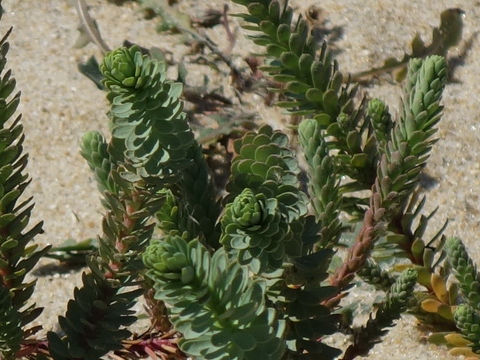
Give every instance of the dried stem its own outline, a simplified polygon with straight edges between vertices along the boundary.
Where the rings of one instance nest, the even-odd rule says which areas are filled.
[[[338,288],[339,293],[323,302],[326,307],[331,308],[335,307],[347,293],[342,292],[354,277],[355,273],[361,269],[368,257],[375,241],[378,235],[377,232],[379,221],[385,213],[385,209],[381,207],[381,196],[376,190],[375,184],[372,188],[372,194],[370,200],[370,205],[365,213],[362,227],[355,240],[355,242],[349,250],[346,258],[343,263],[330,278],[330,284]]]
[[[222,23],[225,29],[228,41],[229,41],[229,45],[226,51],[227,54],[230,54],[236,42],[236,38],[233,32],[231,31],[228,18],[228,12],[229,8],[227,4],[224,4],[223,12],[222,15],[222,19],[223,17]]]
[[[93,43],[94,43],[98,46],[103,53],[110,51],[109,47],[102,38],[94,20],[90,16],[88,12],[88,7],[84,0],[76,0],[75,4],[79,17],[84,28]]]

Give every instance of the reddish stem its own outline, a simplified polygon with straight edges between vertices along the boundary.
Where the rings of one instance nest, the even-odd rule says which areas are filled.
[[[339,293],[329,299],[325,300],[322,304],[329,308],[335,307],[346,294],[342,292],[353,278],[355,274],[364,264],[372,248],[376,238],[375,227],[385,211],[381,206],[381,199],[379,194],[375,191],[376,187],[373,185],[370,201],[370,206],[365,213],[362,227],[356,238],[355,242],[350,248],[347,256],[343,263],[329,279],[331,285],[339,288]]]

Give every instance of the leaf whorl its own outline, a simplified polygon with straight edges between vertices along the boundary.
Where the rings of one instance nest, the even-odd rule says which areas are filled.
[[[237,253],[239,261],[243,264],[250,263],[252,270],[256,272],[278,268],[285,256],[297,256],[301,254],[302,248],[300,237],[303,230],[304,217],[307,213],[306,196],[300,189],[298,178],[299,169],[295,156],[291,150],[287,148],[288,138],[280,132],[274,131],[268,126],[262,126],[257,133],[250,132],[234,143],[236,154],[232,162],[232,171],[227,187],[229,203],[221,220],[222,230],[221,242]],[[263,221],[255,227],[246,227],[239,224],[240,211],[251,211],[251,207],[241,208],[246,202],[250,202],[262,210]]]
[[[255,194],[263,193],[268,198],[276,198],[283,208],[288,223],[296,220],[306,214],[306,196],[300,189],[298,178],[299,170],[295,155],[287,146],[288,140],[286,135],[278,131],[274,131],[268,126],[262,126],[257,133],[250,132],[234,143],[236,155],[232,162],[231,175],[227,187],[229,194],[226,200],[231,200],[240,194],[244,189],[248,188]]]
[[[462,241],[457,238],[451,238],[447,240],[446,249],[448,260],[460,285],[460,289],[466,301],[471,308],[478,310],[480,310],[480,278],[475,265],[469,255]]]
[[[274,309],[265,306],[265,284],[260,279],[252,280],[249,276],[247,269],[229,260],[223,249],[219,249],[213,256],[196,239],[189,242],[177,235],[169,235],[164,238],[152,241],[143,257],[147,270],[147,276],[154,282],[155,298],[165,302],[169,310],[170,318],[176,329],[182,333],[184,338],[180,344],[181,349],[188,354],[199,358],[218,359],[233,358],[251,360],[263,358],[275,360],[280,359],[285,349],[283,340],[284,322],[278,319]]]
[[[112,134],[114,138],[123,139],[125,146],[125,156],[142,178],[155,177],[161,180],[169,180],[182,170],[193,164],[188,154],[195,145],[193,134],[182,111],[183,105],[179,98],[182,91],[182,84],[165,80],[165,69],[162,63],[142,54],[138,47],[134,46],[128,49],[122,47],[107,54],[100,67],[105,78],[104,83],[109,92],[107,96],[112,105],[110,115],[112,119]]]
[[[233,202],[226,206],[224,215],[221,220],[222,234],[220,241],[226,248],[235,252],[239,263],[243,265],[248,265],[254,273],[271,272],[281,268],[285,255],[285,242],[287,241],[288,225],[284,220],[278,201],[274,198],[267,198],[261,193],[256,195],[248,188],[235,198]]]
[[[215,197],[215,192],[201,148],[196,141],[183,111],[183,103],[180,99],[183,84],[165,80],[166,68],[164,63],[142,54],[138,47],[134,46],[130,48],[121,48],[108,53],[100,67],[105,78],[103,82],[109,91],[107,97],[111,103],[112,135],[115,148],[122,148],[124,157],[124,165],[130,172],[135,173],[142,179],[158,188],[164,186],[170,189],[176,196],[185,200],[180,206],[199,224],[190,228],[193,232],[192,236],[204,236],[208,244],[214,248],[218,247],[218,234],[215,223],[220,210]]]

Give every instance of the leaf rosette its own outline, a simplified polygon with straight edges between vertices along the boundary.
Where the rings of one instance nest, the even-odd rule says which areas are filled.
[[[173,280],[180,280],[183,284],[187,284],[193,279],[194,269],[189,263],[184,251],[183,252],[181,247],[184,243],[180,242],[166,241],[153,241],[143,256],[143,260],[146,266],[152,269],[157,278],[162,278],[166,281]]]
[[[113,51],[107,56],[101,66],[101,70],[105,78],[104,85],[111,90],[122,88],[132,88],[139,89],[146,83],[145,71],[149,69],[144,67],[144,59],[137,47],[132,47],[130,48],[120,48]]]
[[[114,164],[107,149],[108,146],[106,141],[100,133],[96,131],[90,131],[85,133],[82,139],[81,150],[82,156],[86,159],[91,170],[94,172],[98,187],[101,192],[108,191],[111,193],[117,193],[118,185],[113,180],[111,172],[114,167]]]
[[[254,194],[252,190],[247,188],[230,203],[226,207],[225,214],[221,219],[222,235],[220,242],[228,249],[236,252],[239,263],[243,265],[249,265],[252,271],[258,273],[266,271],[273,271],[281,267],[286,253],[284,244],[286,237],[290,236],[287,223],[282,220],[282,214],[278,200],[274,198],[268,198],[263,194]]]
[[[275,271],[281,266],[285,257],[299,257],[302,251],[301,234],[303,230],[304,217],[307,213],[307,196],[300,189],[300,184],[298,180],[299,169],[295,153],[288,146],[288,136],[278,131],[274,131],[270,126],[264,125],[255,132],[249,132],[234,142],[235,157],[232,161],[231,174],[226,188],[229,194],[226,198],[227,203],[221,224],[223,233],[220,240],[227,249],[232,253],[239,256],[240,263],[249,265],[251,271],[258,273]],[[235,207],[239,207],[241,196],[246,194],[244,189],[249,189],[255,196],[264,212],[260,228],[242,227],[240,223],[227,229],[226,225],[237,223],[231,218],[233,209],[231,204],[236,203]]]
[[[166,67],[165,63],[142,54],[138,47],[134,46],[130,48],[121,48],[108,53],[99,67],[104,77],[104,84],[108,90],[107,98],[111,103],[110,115],[112,122],[112,132],[113,138],[124,142],[124,153],[126,160],[138,169],[137,174],[144,178],[155,177],[162,180],[171,180],[180,171],[192,165],[191,156],[192,149],[196,146],[193,134],[183,112],[183,104],[179,99],[183,88],[182,84],[166,80]]]
[[[226,198],[231,201],[248,187],[256,194],[263,193],[267,198],[276,198],[282,207],[282,211],[290,224],[304,216],[307,212],[307,199],[305,194],[301,191],[298,179],[299,169],[295,154],[288,146],[288,136],[278,131],[274,131],[270,126],[264,125],[256,132],[249,132],[233,143],[236,155],[232,162],[231,176],[227,185],[227,191],[231,194]]]
[[[170,320],[183,337],[179,343],[181,350],[197,359],[226,359],[253,360],[258,358],[275,360],[281,358],[285,350],[284,336],[285,322],[279,319],[275,310],[266,306],[265,299],[265,283],[260,279],[251,279],[248,270],[235,262],[231,262],[223,249],[218,249],[213,256],[197,239],[187,243],[184,238],[171,234],[163,238],[153,240],[142,256],[147,269],[146,276],[154,282],[155,298],[166,303]]]

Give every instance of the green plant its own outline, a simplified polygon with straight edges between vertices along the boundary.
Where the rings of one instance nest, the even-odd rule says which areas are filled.
[[[37,250],[37,246],[30,243],[34,236],[42,232],[42,222],[28,229],[29,219],[33,208],[32,199],[20,199],[29,183],[29,177],[24,171],[27,161],[27,156],[22,153],[24,136],[20,116],[13,117],[20,100],[20,93],[13,94],[15,87],[15,81],[12,77],[10,70],[5,71],[7,53],[10,46],[6,40],[11,31],[10,29],[0,41],[0,198],[0,294],[1,298],[0,307],[1,320],[0,325],[0,351],[4,359],[14,359],[16,352],[20,350],[22,341],[40,329],[27,327],[43,310],[28,302],[34,290],[35,281],[25,282],[25,276],[36,264],[41,256],[47,252],[48,248]]]
[[[3,358],[98,359],[112,351],[126,358],[157,355],[163,358],[232,359],[350,359],[366,354],[405,310],[414,313],[424,324],[442,325],[452,330],[443,338],[452,340],[460,329],[473,352],[478,351],[480,338],[478,328],[478,274],[459,241],[448,241],[447,252],[466,304],[454,309],[461,300],[456,290],[445,283],[451,267],[443,261],[444,227],[430,240],[424,236],[431,215],[420,214],[426,198],[418,195],[419,177],[436,140],[435,135],[442,114],[441,97],[446,81],[446,60],[438,55],[409,61],[401,114],[395,120],[381,99],[355,100],[356,88],[345,81],[325,43],[318,50],[308,25],[301,17],[295,18],[287,0],[234,0],[247,8],[242,16],[256,43],[266,48],[266,65],[261,68],[284,86],[278,89],[285,99],[277,104],[300,119],[296,134],[307,165],[301,168],[287,135],[264,124],[233,142],[234,155],[224,197],[215,187],[207,162],[183,111],[182,84],[167,79],[165,62],[145,54],[136,46],[120,48],[107,53],[100,67],[108,100],[111,135],[108,140],[101,133],[90,131],[83,137],[81,152],[95,176],[105,209],[97,252],[87,257],[88,268],[59,322],[62,332],[49,332],[45,341],[28,339],[37,329],[25,329],[40,310],[26,304],[33,290],[33,283],[23,283],[25,275],[48,249],[38,251],[27,243],[41,231],[41,224],[24,233],[31,210],[29,200],[15,204],[28,182],[22,173],[26,160],[21,147],[23,136],[18,117],[5,126],[18,105],[18,96],[8,99],[15,85],[8,71],[0,81],[1,130],[0,263],[0,317],[0,350]],[[360,308],[344,307],[342,303],[357,276],[384,293],[380,301],[369,308],[369,320],[362,326],[353,326],[353,318]],[[153,325],[143,337],[128,340],[132,335],[127,328],[137,319],[131,308],[141,294],[146,298]],[[350,337],[351,343],[344,352],[327,344],[326,338],[337,331]],[[8,46],[4,38],[1,42],[0,71],[4,68]],[[334,254],[345,245],[349,249],[342,260]],[[349,245],[346,238],[356,227],[355,240]],[[172,336],[155,338],[163,332]]]
[[[452,238],[447,241],[446,245],[448,261],[458,282],[462,299],[462,304],[457,307],[453,312],[455,323],[463,335],[463,339],[454,339],[450,343],[455,346],[451,351],[452,353],[467,355],[475,359],[479,358],[480,348],[480,341],[479,322],[480,316],[479,311],[480,301],[480,278],[475,265],[468,254],[466,249],[461,240],[457,238]]]

